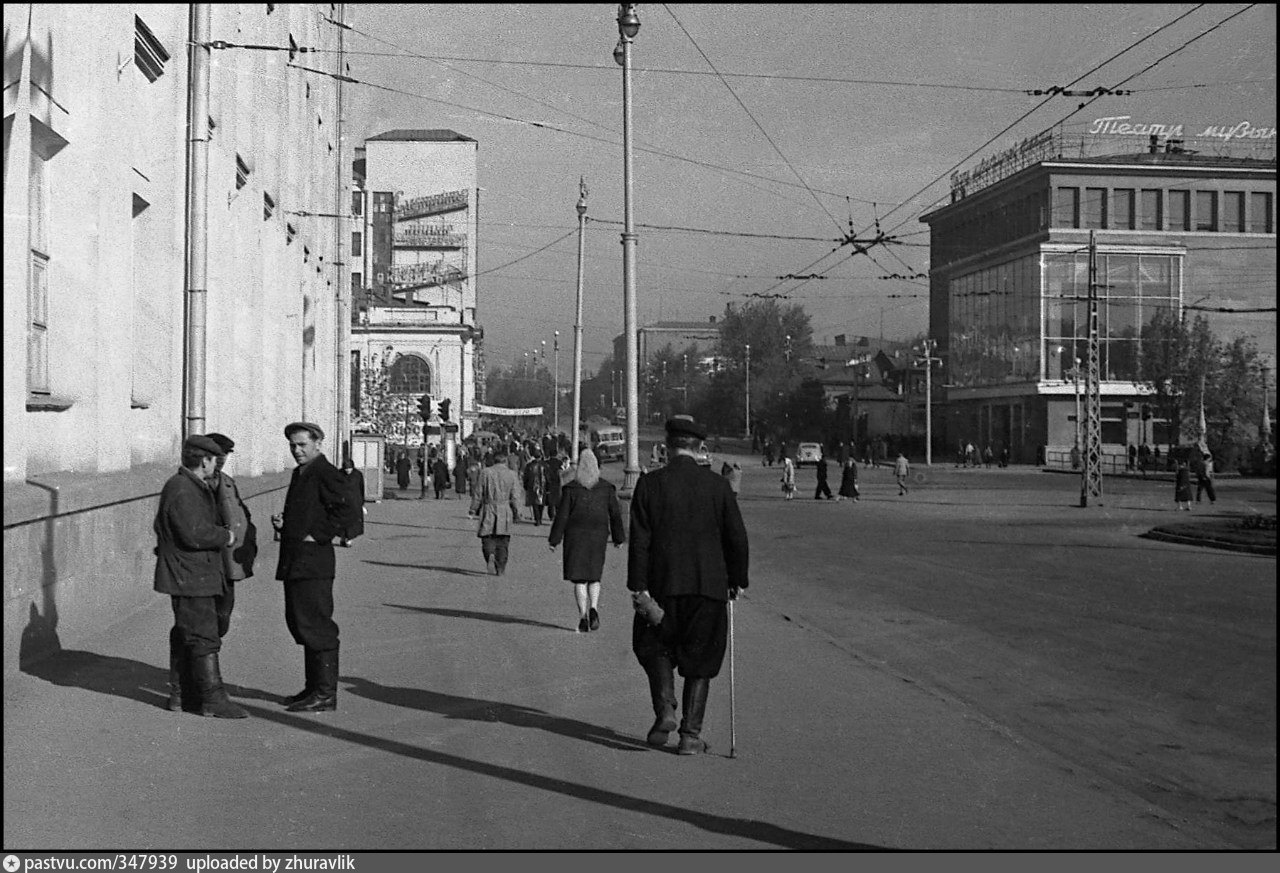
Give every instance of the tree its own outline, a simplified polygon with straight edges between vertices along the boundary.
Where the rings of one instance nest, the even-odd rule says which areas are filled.
[[[1233,466],[1260,437],[1263,396],[1263,381],[1261,359],[1256,346],[1247,338],[1239,337],[1220,347],[1218,364],[1213,380],[1206,385],[1206,412],[1209,448],[1224,467]]]
[[[370,365],[362,368],[358,412],[352,428],[390,436],[403,426],[405,404],[409,399],[390,391],[390,362],[375,355],[370,361]]]
[[[715,357],[735,375],[739,399],[745,398],[746,346],[750,345],[750,402],[753,422],[759,420],[777,422],[786,420],[785,400],[812,371],[812,332],[809,315],[797,304],[780,305],[776,300],[761,300],[738,306],[728,304],[722,319]],[[743,421],[741,410],[736,421]]]

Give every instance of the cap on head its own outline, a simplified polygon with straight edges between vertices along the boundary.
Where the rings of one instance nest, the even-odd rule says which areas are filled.
[[[216,457],[222,457],[225,453],[219,444],[208,436],[204,435],[191,435],[184,440],[183,449],[184,453],[191,451],[199,451],[206,452],[210,455]]]
[[[228,437],[219,433],[210,433],[206,434],[207,438],[218,444],[224,453],[232,453],[235,443]]]
[[[294,433],[300,431],[305,431],[309,432],[314,440],[324,440],[324,432],[320,426],[309,422],[292,422],[284,428],[284,434],[287,438]]]
[[[695,422],[692,416],[684,414],[678,414],[667,420],[665,426],[667,433],[688,435],[701,440],[705,440],[707,436],[707,430]]]

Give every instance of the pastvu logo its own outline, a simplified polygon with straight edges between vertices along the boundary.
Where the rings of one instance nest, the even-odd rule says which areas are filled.
[[[21,864],[20,859],[16,856],[11,854],[5,856],[3,860],[3,867],[6,873],[15,873],[20,868]]]

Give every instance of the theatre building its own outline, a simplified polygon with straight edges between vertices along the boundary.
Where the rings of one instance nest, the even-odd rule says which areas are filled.
[[[1274,134],[1247,142],[1084,137],[1069,141],[1056,130],[1042,133],[952,179],[951,203],[921,217],[930,229],[930,332],[943,356],[940,397],[935,395],[935,449],[951,452],[961,440],[998,451],[1008,445],[1014,463],[1059,462],[1079,440],[1077,407],[1082,405],[1087,362],[1091,232],[1096,241],[1103,454],[1123,454],[1128,444],[1167,442],[1164,423],[1143,416],[1146,389],[1141,372],[1143,330],[1159,312],[1204,314],[1220,340],[1249,335],[1266,359],[1275,359],[1275,315],[1246,312],[1276,306]]]

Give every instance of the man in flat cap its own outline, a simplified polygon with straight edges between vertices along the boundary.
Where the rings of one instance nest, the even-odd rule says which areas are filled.
[[[317,712],[335,710],[339,661],[338,627],[333,620],[333,587],[336,564],[333,539],[342,535],[359,509],[351,504],[348,485],[342,473],[329,462],[322,452],[323,429],[309,422],[293,422],[283,429],[296,466],[286,497],[283,513],[271,517],[273,525],[280,534],[280,552],[276,578],[284,583],[286,623],[296,643],[304,647],[305,687],[286,701],[288,712]]]
[[[641,477],[634,488],[630,511],[630,538],[627,583],[637,607],[632,636],[633,651],[648,677],[655,719],[646,742],[662,748],[677,725],[673,667],[684,677],[678,754],[695,755],[708,750],[700,736],[710,682],[721,669],[727,641],[727,602],[748,586],[748,540],[738,505],[727,479],[699,465],[696,458],[707,434],[690,416],[676,416],[665,423],[669,463]]]
[[[218,614],[219,635],[225,637],[229,629],[235,598],[235,583],[253,576],[253,564],[257,554],[257,533],[249,509],[242,499],[235,481],[224,469],[235,445],[234,441],[221,433],[210,433],[206,435],[222,449],[223,455],[217,458],[215,472],[209,481],[214,491],[221,514],[222,522],[231,528],[236,538],[231,547],[222,552],[228,587],[227,594],[222,598]]]
[[[234,543],[235,534],[223,523],[210,479],[224,450],[206,435],[192,435],[183,442],[181,468],[164,484],[154,524],[157,539],[154,590],[171,596],[175,622],[170,634],[170,686],[169,709],[176,711],[197,706],[203,716],[225,718],[246,718],[248,713],[229,699],[220,676],[219,654],[221,647],[219,616],[230,611],[224,603],[228,590],[222,552]]]

